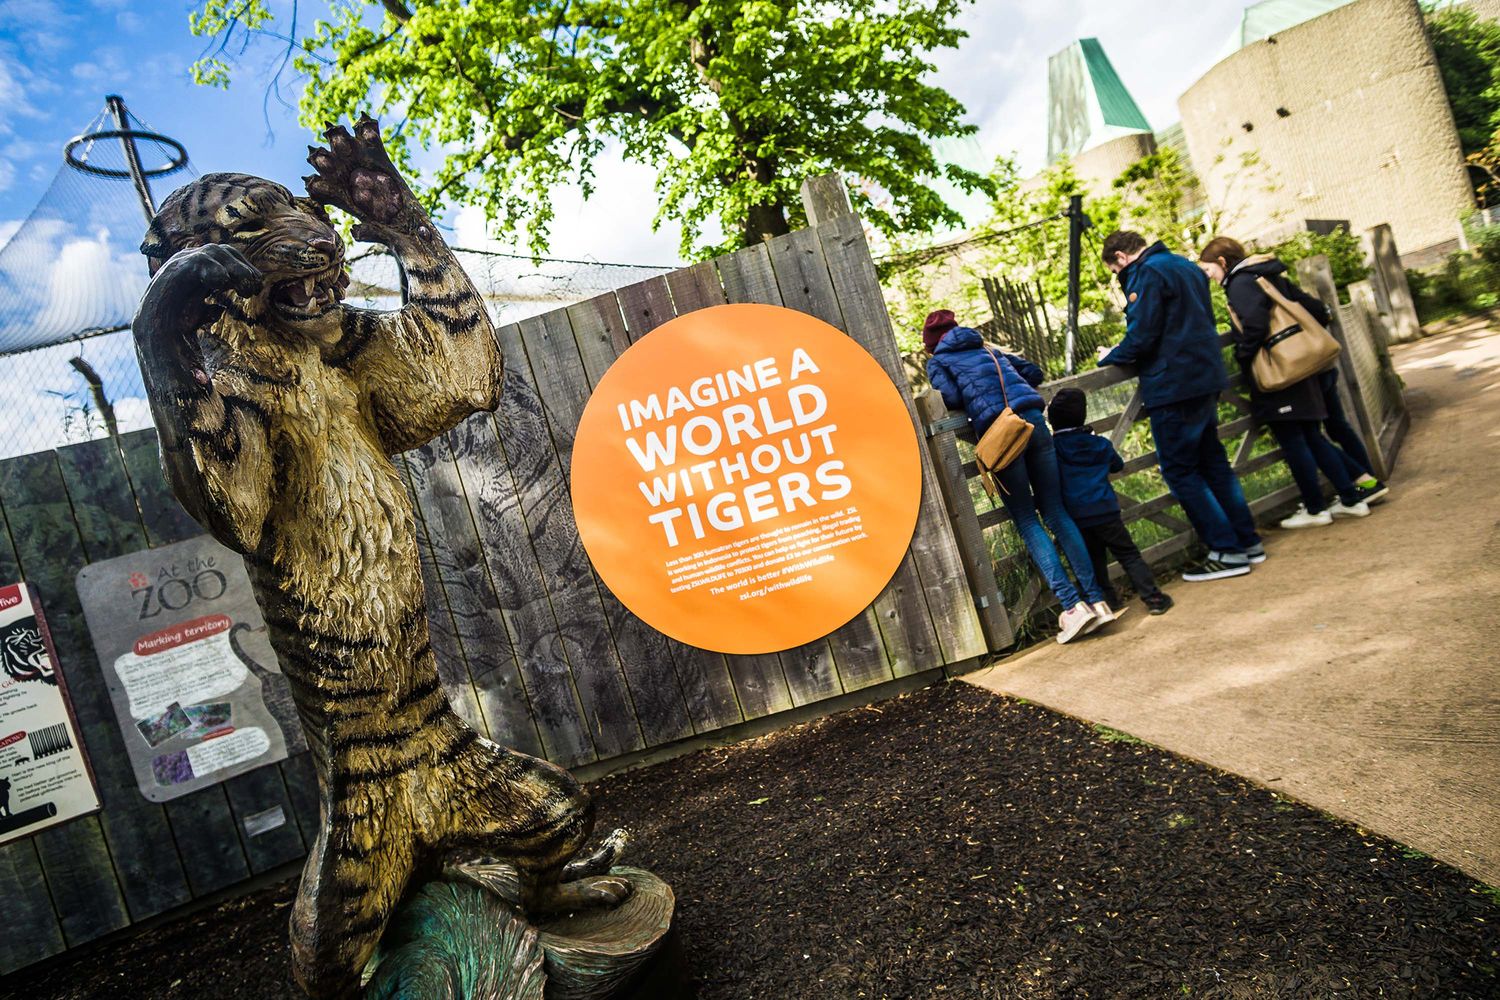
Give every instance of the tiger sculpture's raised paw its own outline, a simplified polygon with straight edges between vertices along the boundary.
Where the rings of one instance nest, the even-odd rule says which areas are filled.
[[[309,196],[321,203],[339,208],[360,220],[351,233],[357,240],[387,244],[402,234],[428,240],[432,235],[430,221],[386,152],[377,122],[364,114],[354,125],[353,134],[341,124],[329,124],[324,133],[330,148],[309,146],[308,161],[318,173],[303,178]]]

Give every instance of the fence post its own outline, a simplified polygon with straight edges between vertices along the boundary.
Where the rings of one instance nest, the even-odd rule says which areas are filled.
[[[948,411],[939,392],[930,389],[917,398],[917,408],[926,442],[957,544],[986,643],[990,651],[1000,651],[1014,645],[1014,635],[974,507],[956,444],[955,427],[944,424]]]
[[[809,227],[814,227],[840,216],[852,214],[852,207],[843,178],[838,173],[827,173],[806,178],[802,183],[800,194]]]
[[[1365,403],[1367,396],[1351,354],[1349,335],[1341,319],[1341,308],[1330,264],[1326,256],[1318,255],[1297,262],[1299,282],[1326,304],[1332,317],[1329,328],[1342,347],[1337,363],[1340,376],[1338,389],[1344,409],[1353,419],[1373,462],[1378,468],[1370,470],[1377,478],[1386,479],[1389,473],[1380,450],[1380,430]]]
[[[1383,307],[1388,308],[1393,328],[1392,340],[1399,343],[1420,339],[1423,335],[1405,271],[1401,264],[1390,225],[1382,224],[1366,230],[1372,258],[1372,278],[1377,288],[1377,299]]]

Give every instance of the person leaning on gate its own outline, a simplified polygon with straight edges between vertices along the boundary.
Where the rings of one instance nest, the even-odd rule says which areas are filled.
[[[1198,582],[1244,575],[1266,555],[1240,483],[1218,437],[1218,399],[1228,383],[1207,278],[1191,261],[1171,253],[1161,241],[1148,245],[1142,236],[1130,230],[1110,233],[1103,242],[1103,259],[1125,291],[1127,328],[1123,340],[1113,348],[1101,348],[1099,364],[1135,367],[1164,479],[1209,553],[1183,573],[1183,580]]]
[[[1085,393],[1075,388],[1059,389],[1046,409],[1053,431],[1064,504],[1083,537],[1098,582],[1112,610],[1123,604],[1109,577],[1108,558],[1112,553],[1117,558],[1151,615],[1165,614],[1173,605],[1172,599],[1160,589],[1150,568],[1126,527],[1117,495],[1110,483],[1110,475],[1124,470],[1124,462],[1108,438],[1096,435],[1086,419],[1087,405]]]
[[[929,380],[950,409],[965,411],[978,441],[1007,408],[1033,426],[1023,454],[997,472],[1003,502],[1031,558],[1064,609],[1059,618],[1058,643],[1065,643],[1117,619],[1094,575],[1085,541],[1067,512],[1061,491],[1056,453],[1043,416],[1043,398],[1037,390],[1045,378],[1041,369],[1025,358],[988,348],[976,330],[959,325],[952,310],[934,310],[924,322],[923,336]],[[1063,564],[1064,556],[1076,579],[1076,587]]]
[[[1319,372],[1278,389],[1268,390],[1259,386],[1251,365],[1273,335],[1273,293],[1300,304],[1316,322],[1327,325],[1331,318],[1327,305],[1287,279],[1285,264],[1270,254],[1248,255],[1242,243],[1222,235],[1209,241],[1200,254],[1199,265],[1208,278],[1223,285],[1231,318],[1235,357],[1244,371],[1250,390],[1251,413],[1257,422],[1269,426],[1303,499],[1298,511],[1280,522],[1281,528],[1298,529],[1331,524],[1336,517],[1364,517],[1370,513],[1366,500],[1376,495],[1377,489],[1358,486],[1352,462],[1323,434],[1321,426],[1330,416]],[[1332,504],[1325,502],[1319,471],[1335,486],[1338,496]]]

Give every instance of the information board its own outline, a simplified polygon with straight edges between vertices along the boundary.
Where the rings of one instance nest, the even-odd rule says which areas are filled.
[[[0,660],[4,663],[0,682],[0,844],[100,809],[100,802],[67,695],[67,689],[35,590],[18,582],[0,588]]]
[[[240,557],[206,535],[164,547],[132,553],[86,566],[77,576],[78,592],[141,793],[153,801],[166,801],[302,751],[307,748],[289,688],[266,637],[266,628]]]
[[[788,649],[830,634],[869,606],[889,582],[910,545],[921,499],[920,455],[912,417],[891,378],[857,342],[822,320],[782,307],[738,303],[691,312],[666,323],[630,347],[600,379],[580,419],[572,457],[571,486],[580,539],[602,580],[623,603],[651,626],[690,645],[732,653],[759,653]]]

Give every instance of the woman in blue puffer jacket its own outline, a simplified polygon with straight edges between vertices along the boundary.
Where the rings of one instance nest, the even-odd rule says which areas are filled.
[[[1055,451],[1043,414],[1043,400],[1037,388],[1045,378],[1040,368],[1024,358],[986,348],[977,330],[959,326],[951,310],[938,310],[928,316],[922,334],[928,355],[927,372],[933,388],[939,391],[950,409],[965,411],[978,440],[1007,405],[1034,427],[1025,454],[998,473],[997,478],[1002,487],[1002,499],[1032,559],[1065,610],[1059,620],[1058,642],[1064,643],[1115,619],[1096,579],[1084,540],[1064,507]],[[1058,544],[1077,579],[1076,587],[1064,568]],[[1043,521],[1057,541],[1056,546],[1043,525]]]

